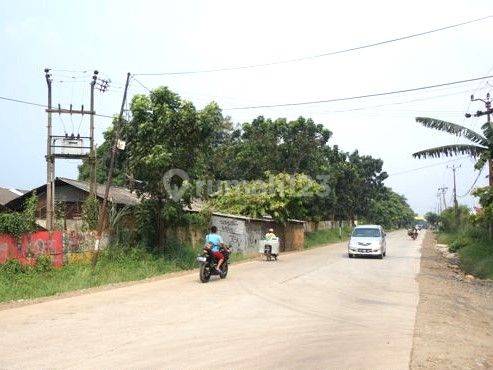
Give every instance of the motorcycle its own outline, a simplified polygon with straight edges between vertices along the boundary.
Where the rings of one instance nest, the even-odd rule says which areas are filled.
[[[218,262],[214,256],[209,248],[204,248],[202,255],[198,256],[197,260],[200,264],[199,278],[202,283],[207,283],[212,275],[218,275],[222,279],[226,278],[228,271],[228,262],[230,253],[229,249],[225,248],[221,248],[220,251],[223,254],[224,258],[223,264],[221,265],[220,274],[216,269],[216,267]]]
[[[418,232],[412,231],[414,230],[409,230],[408,232],[408,236],[409,236],[413,239],[411,240],[416,240],[418,235]]]

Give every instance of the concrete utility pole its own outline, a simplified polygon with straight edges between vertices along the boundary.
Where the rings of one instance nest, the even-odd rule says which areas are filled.
[[[493,113],[492,102],[490,97],[490,93],[486,93],[486,99],[475,98],[474,95],[471,95],[471,100],[472,102],[476,101],[480,101],[484,103],[486,110],[482,111],[478,110],[474,115],[474,117],[480,117],[486,115],[487,117],[487,122],[493,131],[493,123],[491,120],[491,116]],[[493,160],[489,159],[488,163],[489,171],[489,176],[488,174],[489,182],[489,186],[493,188]],[[470,118],[473,116],[469,113],[465,114],[465,118]]]
[[[440,214],[442,212],[441,205],[441,193],[439,190],[437,193],[437,214]]]
[[[95,244],[95,251],[93,259],[93,266],[96,265],[99,253],[99,246],[102,235],[106,222],[108,197],[112,181],[115,162],[118,148],[118,144],[122,121],[123,119],[124,108],[126,103],[128,87],[131,74],[127,72],[126,82],[120,111],[118,119],[115,123],[114,136],[111,150],[110,165],[108,172],[108,176],[105,188],[105,191],[102,205],[99,212],[98,230],[97,232]]]
[[[95,113],[94,106],[94,89],[97,79],[98,71],[94,71],[91,83],[91,106],[90,110],[84,110],[84,105],[82,105],[80,110],[74,109],[70,103],[70,109],[62,109],[60,105],[54,109],[52,103],[52,76],[49,68],[44,69],[48,90],[48,105],[46,111],[48,115],[47,132],[47,153],[46,157],[47,165],[46,215],[46,229],[50,231],[54,229],[55,199],[55,161],[57,158],[62,159],[88,159],[90,164],[91,182],[91,192],[95,193],[95,160],[94,139],[94,117]],[[72,132],[71,135],[53,135],[52,116],[53,112],[59,115],[66,114],[71,114],[90,115],[90,132],[89,136],[81,136]],[[89,146],[83,146],[84,139],[89,139]],[[107,81],[103,88],[107,90]],[[84,149],[89,150],[89,152],[83,153]]]
[[[443,211],[448,208],[447,207],[445,196],[445,194],[448,189],[447,187],[439,187],[438,190],[438,194],[442,196],[443,203],[443,207],[442,211]]]
[[[96,155],[94,141],[94,114],[90,114],[90,147],[91,147],[89,156],[90,174],[90,196],[96,197]],[[97,80],[98,71],[94,71],[94,73],[92,77],[90,93],[90,111],[94,113],[94,91]]]
[[[457,227],[459,223],[459,214],[457,197],[456,182],[456,170],[462,166],[460,165],[457,166],[453,165],[451,166],[447,166],[447,168],[452,169],[453,173],[453,188],[454,208],[455,216]]]
[[[47,166],[47,177],[46,200],[46,229],[51,231],[53,227],[53,210],[52,203],[53,205],[52,194],[53,196],[52,187],[52,180],[53,166],[54,162],[51,151],[52,123],[52,115],[51,111],[52,105],[52,81],[50,73],[49,74],[50,69],[46,68],[44,71],[48,89],[48,107],[47,136],[47,152],[46,156]]]

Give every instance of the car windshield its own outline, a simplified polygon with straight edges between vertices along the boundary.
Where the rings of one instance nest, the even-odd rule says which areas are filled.
[[[352,234],[353,237],[380,237],[380,230],[376,228],[355,228]]]

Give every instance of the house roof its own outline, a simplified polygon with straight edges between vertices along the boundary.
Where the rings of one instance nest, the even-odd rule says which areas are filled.
[[[111,203],[127,205],[136,205],[140,203],[140,199],[137,195],[126,188],[117,186],[111,186],[108,199]],[[21,206],[25,199],[32,195],[32,193],[36,192],[36,194],[42,194],[46,192],[46,183],[21,195],[6,204],[7,208],[15,209]],[[65,178],[58,177],[54,180],[56,185],[68,185],[89,193],[90,189],[90,185],[88,182]],[[102,198],[104,197],[105,189],[105,184],[98,184],[96,189],[97,197]]]
[[[108,200],[113,203],[119,204],[130,205],[136,205],[140,203],[140,199],[137,195],[126,188],[117,186],[111,186]],[[65,183],[80,189],[86,192],[90,192],[90,185],[88,182],[76,180],[65,178],[56,178]],[[97,184],[96,194],[99,198],[103,198],[105,191],[105,184]]]
[[[26,191],[21,190],[12,188],[6,188],[0,187],[0,205],[4,205],[11,201],[12,200],[19,197],[23,195]]]

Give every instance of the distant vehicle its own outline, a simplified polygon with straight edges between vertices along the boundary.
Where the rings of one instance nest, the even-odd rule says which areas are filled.
[[[356,256],[375,256],[381,260],[386,254],[386,235],[383,229],[380,225],[358,225],[353,229],[348,246],[348,255],[350,259]]]

